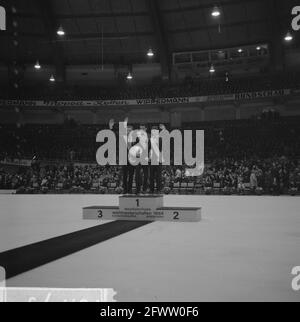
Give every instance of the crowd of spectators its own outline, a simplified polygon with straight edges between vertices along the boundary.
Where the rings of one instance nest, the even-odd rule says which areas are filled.
[[[18,190],[21,192],[38,192],[61,191],[78,192],[90,191],[92,188],[97,186],[97,190],[100,191],[100,188],[108,188],[110,183],[114,182],[116,187],[121,186],[119,172],[116,167],[107,167],[75,165],[70,163],[65,165],[43,165],[41,166],[39,162],[33,162],[30,167],[21,167],[15,172],[7,167],[0,168],[0,189],[11,189]]]
[[[163,192],[167,193],[174,192],[187,191],[183,189],[185,183],[192,183],[189,186],[193,192],[211,194],[216,192],[226,194],[238,193],[239,194],[251,193],[256,194],[273,194],[277,195],[286,193],[295,194],[300,190],[300,164],[296,161],[291,161],[287,158],[284,157],[265,160],[235,160],[231,159],[219,160],[207,165],[202,176],[194,178],[185,176],[185,168],[172,166],[164,166],[162,171],[163,185]],[[17,171],[6,166],[0,167],[0,189],[13,189],[21,193],[74,192],[122,193],[122,173],[119,167],[103,167],[92,165],[75,165],[70,163],[63,165],[37,165],[33,163],[31,167],[20,167]]]
[[[233,193],[278,194],[288,193],[295,194],[300,190],[300,123],[298,118],[281,118],[273,120],[254,120],[211,122],[184,125],[184,129],[205,129],[205,171],[201,177],[185,177],[185,167],[164,166],[162,174],[165,193],[187,191],[185,183],[189,183],[189,190],[193,192],[210,194],[215,192],[229,194]],[[22,192],[53,192],[57,191],[78,192],[122,192],[122,182],[120,167],[100,167],[95,165],[95,155],[97,148],[95,141],[95,136],[99,128],[95,126],[80,126],[73,123],[66,126],[1,126],[0,131],[0,162],[0,189],[13,189]],[[29,164],[17,167],[12,165],[20,160],[29,160]]]

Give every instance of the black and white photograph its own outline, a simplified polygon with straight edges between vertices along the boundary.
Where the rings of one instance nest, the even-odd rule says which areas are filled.
[[[0,0],[0,302],[85,302],[98,303],[96,316],[127,319],[173,317],[200,318],[201,303],[300,302],[300,1],[288,0]]]

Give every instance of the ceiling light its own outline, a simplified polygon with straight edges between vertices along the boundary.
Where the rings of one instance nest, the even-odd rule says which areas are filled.
[[[293,37],[291,33],[289,32],[288,32],[285,37],[285,39],[284,37],[285,41],[289,42],[293,40]]]
[[[61,25],[57,31],[57,35],[62,36],[66,35],[65,34],[65,31],[63,29]]]
[[[50,82],[55,82],[55,79],[53,75],[51,75],[50,80],[49,78]]]
[[[221,14],[220,9],[216,6],[215,6],[211,14],[213,17],[219,17]]]
[[[133,78],[132,74],[129,72],[127,76],[128,81],[129,80],[132,80]]]
[[[41,69],[41,64],[40,66],[39,61],[37,61],[34,67],[34,68],[38,70]]]
[[[259,47],[258,45],[256,48],[257,51],[260,51],[261,49],[260,45]]]
[[[239,48],[241,49],[238,49],[238,52],[241,53],[243,52],[243,49]]]
[[[153,57],[154,55],[153,50],[150,48],[147,53],[148,58],[149,57]]]
[[[215,69],[213,65],[212,64],[209,71],[211,74],[215,73]]]

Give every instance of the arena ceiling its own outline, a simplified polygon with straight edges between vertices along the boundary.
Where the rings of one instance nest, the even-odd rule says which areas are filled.
[[[56,59],[68,64],[97,64],[101,63],[128,64],[146,61],[146,53],[151,47],[156,54],[153,59],[166,64],[173,52],[216,49],[268,42],[290,28],[291,14],[291,9],[297,1],[290,0],[174,0],[14,0],[9,1],[0,1],[8,10],[8,31],[0,34],[1,44],[0,59],[8,64],[13,59],[14,39],[18,42],[16,57],[19,63],[30,64],[38,59],[42,62],[51,64]],[[220,18],[214,19],[210,13],[216,4],[222,12]],[[56,32],[61,25],[66,33],[63,37],[58,37]]]

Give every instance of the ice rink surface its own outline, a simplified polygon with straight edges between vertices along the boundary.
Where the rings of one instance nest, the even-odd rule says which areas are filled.
[[[202,207],[203,219],[200,223],[177,223],[155,222],[111,239],[97,245],[15,277],[7,281],[7,286],[25,287],[80,288],[114,288],[118,293],[117,300],[122,301],[300,301],[300,292],[294,292],[291,286],[293,277],[291,273],[293,266],[300,266],[300,198],[294,197],[186,196],[165,196],[165,206],[180,207]],[[118,197],[105,195],[47,195],[15,196],[1,195],[0,200],[0,252],[101,224],[106,222],[82,221],[82,207],[94,205],[112,206],[118,204]]]

